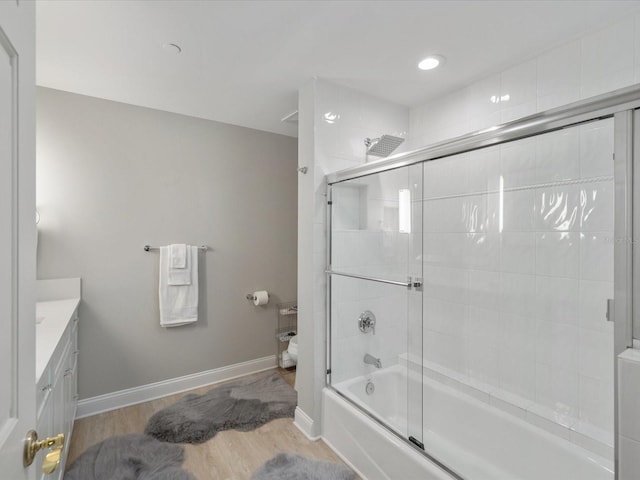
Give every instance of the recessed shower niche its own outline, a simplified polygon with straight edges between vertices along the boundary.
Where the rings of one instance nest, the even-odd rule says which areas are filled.
[[[334,200],[335,208],[340,212],[336,217],[336,228],[342,231],[355,230],[365,230],[368,222],[367,210],[368,186],[365,184],[359,184],[355,183],[344,188],[337,192]]]

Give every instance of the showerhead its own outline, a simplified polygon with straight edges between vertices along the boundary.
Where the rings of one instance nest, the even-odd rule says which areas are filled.
[[[364,142],[367,149],[367,155],[382,157],[388,157],[404,140],[404,138],[394,136],[385,134],[378,138],[374,139],[366,138]]]

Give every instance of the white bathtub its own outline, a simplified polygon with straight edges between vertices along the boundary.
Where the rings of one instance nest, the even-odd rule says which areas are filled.
[[[419,403],[408,403],[407,390],[419,402],[420,381],[424,400],[423,439],[425,451],[464,478],[473,480],[614,480],[613,463],[590,452],[465,394],[426,377],[422,379],[412,372],[408,379],[402,366],[393,366],[376,372],[369,376],[347,381],[334,386],[339,391],[361,407],[373,408],[378,418],[403,436],[407,436],[406,412],[416,413]],[[323,439],[367,479],[414,480],[449,479],[454,478],[427,458],[330,389],[324,389]],[[373,395],[366,395],[365,388],[369,379],[376,386]]]

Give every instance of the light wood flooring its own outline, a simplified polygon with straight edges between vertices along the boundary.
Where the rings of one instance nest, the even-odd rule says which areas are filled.
[[[311,458],[342,463],[338,456],[321,440],[313,442],[309,440],[294,426],[291,418],[274,420],[251,432],[226,431],[220,432],[212,439],[200,445],[185,444],[185,461],[182,467],[189,471],[199,480],[246,480],[265,462],[277,454],[283,452],[295,452]],[[77,420],[73,429],[67,463],[68,466],[87,448],[111,436],[142,432],[150,416],[157,411],[173,403],[187,393],[204,393],[213,387],[207,386],[195,390],[108,412]],[[295,370],[277,369],[283,377],[292,387],[295,380]]]

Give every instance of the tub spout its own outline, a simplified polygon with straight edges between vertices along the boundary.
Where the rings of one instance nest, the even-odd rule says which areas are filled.
[[[365,354],[364,359],[364,363],[368,364],[373,365],[377,368],[382,368],[382,364],[380,359],[373,356],[369,354]]]

